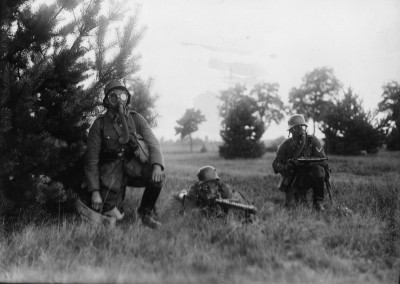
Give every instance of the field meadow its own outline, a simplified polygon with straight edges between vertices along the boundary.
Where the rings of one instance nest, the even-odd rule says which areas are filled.
[[[30,216],[29,220],[24,216],[19,223],[3,220],[0,236],[0,281],[13,282],[169,283],[398,283],[400,270],[400,153],[381,152],[375,155],[350,157],[330,156],[332,193],[335,204],[330,205],[326,196],[327,211],[318,214],[306,205],[287,210],[283,206],[283,194],[278,189],[279,176],[274,174],[271,165],[274,154],[269,152],[260,160],[222,160],[216,152],[198,153],[165,152],[166,168],[166,181],[157,205],[163,226],[160,230],[152,230],[143,226],[137,221],[135,211],[144,190],[137,188],[128,189],[126,204],[126,217],[113,229],[106,227],[94,227],[81,221],[79,216],[71,214],[57,217]],[[181,215],[169,207],[169,194],[188,187],[195,180],[197,168],[209,164],[215,166],[222,180],[248,197],[259,210],[254,224],[244,224],[239,216],[231,214],[228,219],[207,220],[195,212]],[[345,207],[354,211],[350,215]]]

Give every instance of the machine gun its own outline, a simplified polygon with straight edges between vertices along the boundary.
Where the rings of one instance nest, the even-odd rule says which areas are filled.
[[[309,166],[319,164],[324,161],[328,160],[328,158],[324,157],[320,158],[304,158],[292,159],[296,165],[296,167]],[[333,205],[333,201],[331,191],[331,186],[329,180],[329,176],[326,180],[325,178],[325,183],[328,195],[331,202]],[[295,174],[293,178],[290,182],[291,187],[294,183],[297,177]]]
[[[243,211],[249,214],[251,214],[255,215],[257,212],[257,208],[253,205],[249,205],[237,202],[236,202],[233,200],[218,198],[215,201],[215,203],[221,205],[226,206],[229,208],[238,209]]]
[[[303,158],[293,159],[293,161],[297,162],[300,166],[304,165],[308,165],[317,164],[324,161],[329,160],[325,157],[321,158]]]
[[[208,206],[212,206],[212,205],[216,204],[229,208],[240,210],[245,212],[246,213],[255,215],[257,213],[257,209],[254,205],[250,205],[241,203],[234,200],[224,199],[217,197],[213,198],[207,198],[207,202]],[[187,191],[183,190],[176,194],[176,198],[183,203],[184,203],[185,199],[187,196]]]

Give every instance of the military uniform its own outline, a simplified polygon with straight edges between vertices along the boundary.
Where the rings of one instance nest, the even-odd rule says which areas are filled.
[[[220,179],[214,179],[203,182],[199,181],[193,184],[189,189],[183,203],[184,207],[184,211],[190,208],[198,208],[204,211],[207,216],[220,216],[224,215],[227,211],[227,209],[214,204],[214,200],[218,198],[227,199],[231,199],[233,196],[233,192],[227,184],[220,182]]]
[[[172,193],[166,201],[162,209],[165,214],[162,215],[169,215],[169,218],[176,216],[185,212],[191,212],[194,208],[196,212],[200,212],[208,218],[223,217],[228,213],[228,207],[224,204],[220,204],[215,200],[220,199],[224,199],[238,203],[247,204],[243,197],[240,193],[234,191],[226,184],[220,181],[215,168],[211,166],[205,166],[200,168],[197,175],[198,180],[191,185],[188,190],[184,189],[178,192]]]
[[[152,164],[159,164],[164,170],[164,161],[160,145],[147,122],[141,115],[135,112],[129,111],[125,113],[125,117],[129,130],[130,142],[126,144],[120,144],[119,141],[122,126],[116,114],[109,109],[105,115],[97,118],[90,129],[88,139],[85,172],[89,192],[99,190],[103,199],[103,212],[110,211],[114,206],[123,211],[122,204],[124,198],[126,186],[146,186],[139,209],[139,213],[148,213],[153,209],[162,188],[162,183],[156,183],[151,181]],[[149,157],[147,162],[143,164],[139,161],[137,145],[135,137],[144,141],[148,148]]]
[[[289,184],[287,188],[283,188],[281,183],[281,189],[285,190],[286,198],[286,206],[290,206],[293,201],[305,201],[307,189],[313,188],[313,200],[314,206],[320,207],[320,205],[324,199],[324,183],[329,174],[329,168],[327,162],[325,161],[313,163],[309,165],[299,166],[294,169],[289,165],[289,160],[295,158],[326,158],[323,148],[320,142],[315,136],[304,133],[305,137],[304,146],[302,138],[296,137],[292,137],[284,141],[278,150],[275,158],[272,164],[275,173],[280,173],[284,178],[284,180],[288,180]],[[297,123],[300,125],[304,125],[304,123]]]

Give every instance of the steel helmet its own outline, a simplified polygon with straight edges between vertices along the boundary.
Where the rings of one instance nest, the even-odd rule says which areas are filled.
[[[129,105],[130,101],[131,95],[126,87],[120,80],[114,79],[113,79],[106,84],[104,88],[104,93],[105,95],[103,100],[103,104],[107,107],[108,107],[108,101],[107,99],[108,95],[112,90],[117,89],[121,89],[127,92],[128,96],[128,98],[126,104],[127,105]]]
[[[292,128],[297,125],[303,125],[307,127],[309,126],[305,123],[305,121],[304,116],[300,114],[295,114],[290,117],[288,121],[288,131]]]
[[[200,168],[197,175],[199,181],[201,182],[205,182],[211,180],[219,180],[219,177],[217,173],[215,168],[211,166],[204,166]]]

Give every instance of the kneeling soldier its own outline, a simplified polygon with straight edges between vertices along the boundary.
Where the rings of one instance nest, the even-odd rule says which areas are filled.
[[[324,210],[323,204],[324,198],[324,184],[329,178],[329,167],[326,161],[326,156],[320,142],[315,136],[306,133],[307,125],[303,116],[299,114],[292,115],[288,122],[288,130],[292,137],[284,141],[278,150],[275,158],[272,164],[275,172],[282,174],[282,181],[280,185],[280,190],[285,192],[285,205],[290,206],[293,202],[306,201],[306,194],[308,189],[312,187],[313,193],[313,202],[314,208],[318,211]]]
[[[105,96],[103,102],[108,111],[95,120],[89,131],[86,156],[85,171],[89,197],[87,203],[102,214],[111,216],[117,219],[122,219],[126,186],[145,187],[138,213],[144,225],[154,228],[162,225],[152,217],[162,186],[163,178],[164,162],[160,145],[147,122],[140,114],[128,110],[131,95],[123,83],[118,80],[113,80],[106,85],[104,90]]]

